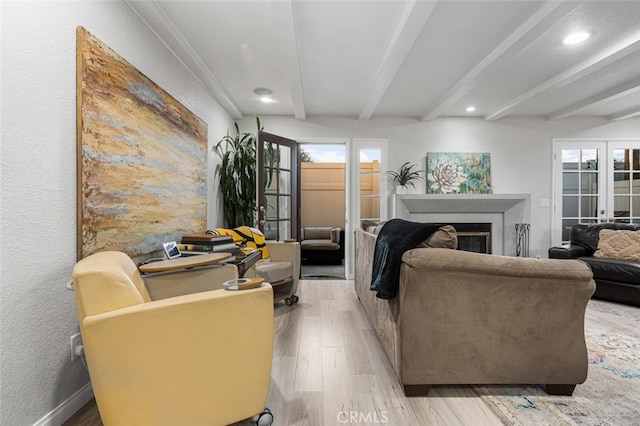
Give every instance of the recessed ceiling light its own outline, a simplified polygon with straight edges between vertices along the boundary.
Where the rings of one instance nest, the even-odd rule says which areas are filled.
[[[569,45],[571,45],[579,43],[583,41],[584,41],[590,37],[590,34],[586,32],[576,32],[569,35],[564,39],[563,43]]]
[[[468,106],[466,109],[467,112],[473,112],[475,111],[475,107],[473,106]]]
[[[269,96],[273,94],[273,92],[271,89],[265,88],[256,88],[255,90],[254,88],[254,93],[260,96]]]

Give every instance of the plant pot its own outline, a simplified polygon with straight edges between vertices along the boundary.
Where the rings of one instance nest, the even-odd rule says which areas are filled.
[[[400,186],[396,186],[395,190],[397,195],[407,194],[407,187],[403,185],[398,185]]]

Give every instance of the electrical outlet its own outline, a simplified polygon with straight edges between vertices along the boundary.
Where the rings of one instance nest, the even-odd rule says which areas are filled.
[[[73,361],[77,358],[79,357],[79,349],[77,349],[83,345],[81,335],[81,333],[78,333],[71,336],[70,339],[71,357],[71,361]]]

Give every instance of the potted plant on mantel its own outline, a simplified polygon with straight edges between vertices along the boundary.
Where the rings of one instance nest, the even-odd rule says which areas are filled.
[[[227,227],[234,228],[244,225],[255,226],[256,208],[256,156],[257,136],[252,133],[240,133],[238,124],[234,123],[236,134],[233,138],[228,134],[220,140],[214,149],[223,161],[215,170],[220,179],[220,190],[222,194],[224,216]],[[258,131],[262,130],[259,117],[256,117]]]
[[[413,170],[414,167],[417,167],[416,164],[412,164],[409,162],[405,162],[398,171],[386,171],[392,178],[392,182],[396,187],[396,194],[406,194],[407,186],[410,185],[415,189],[415,181],[418,181],[424,178],[420,174],[424,170]]]

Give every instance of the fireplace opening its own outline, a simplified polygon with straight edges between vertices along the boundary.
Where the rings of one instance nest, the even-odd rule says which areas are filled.
[[[458,241],[458,250],[468,251],[472,252],[488,254],[492,254],[491,241],[491,223],[453,223],[452,226],[456,229]]]

